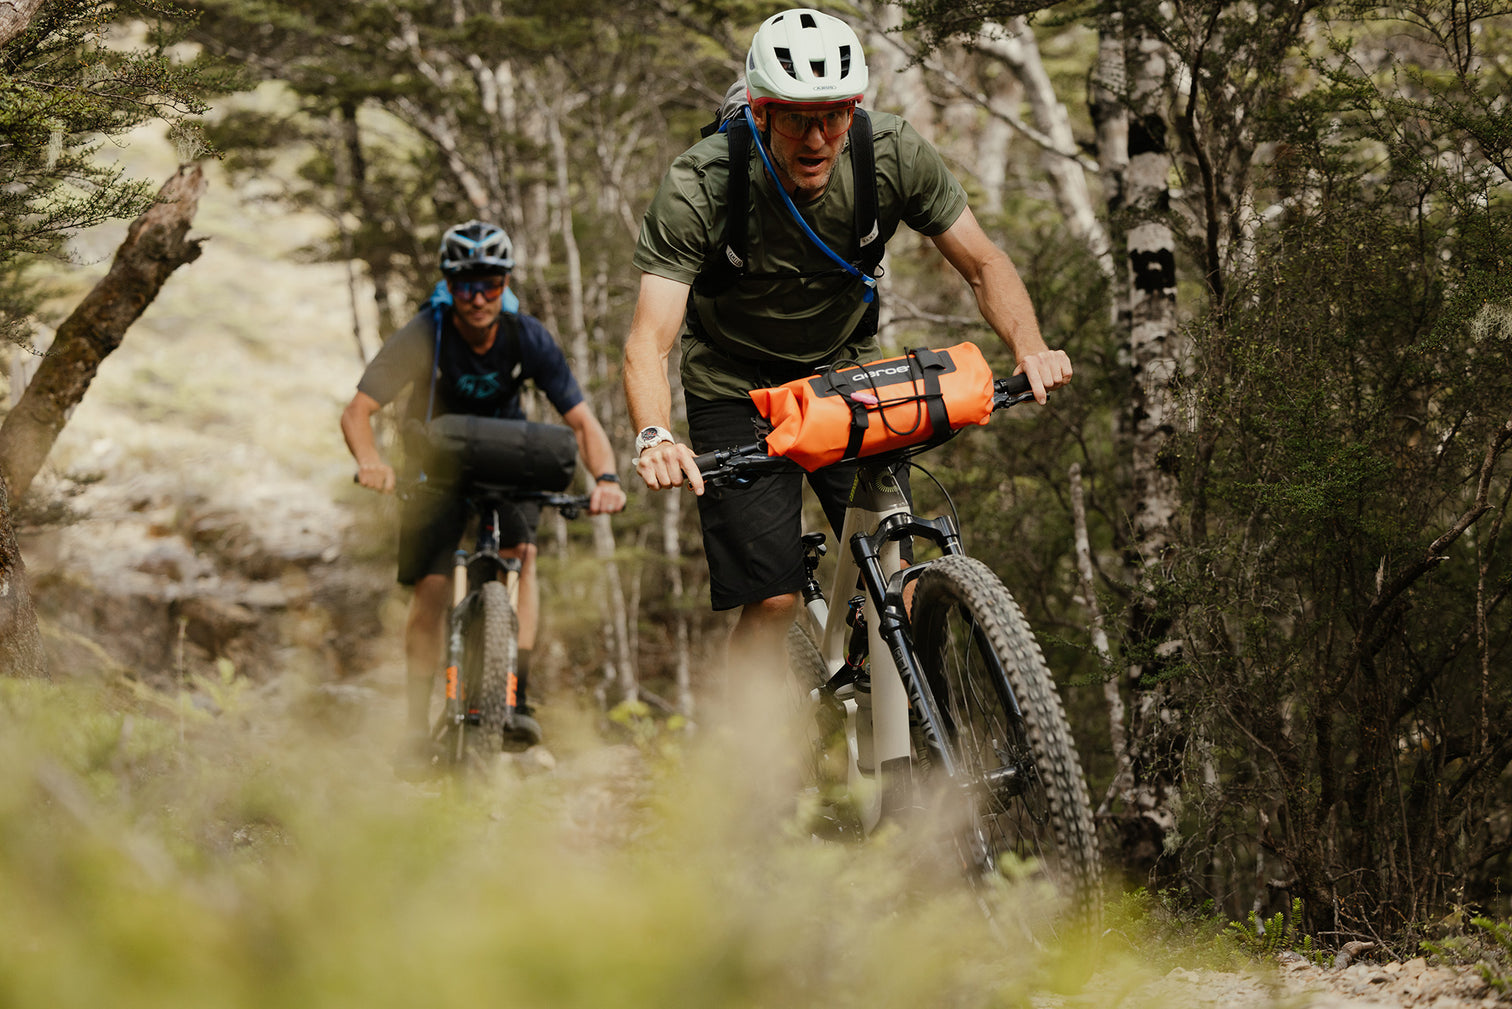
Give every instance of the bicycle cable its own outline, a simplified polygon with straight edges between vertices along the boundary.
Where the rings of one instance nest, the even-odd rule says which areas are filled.
[[[958,511],[949,492],[933,474],[921,465],[910,459],[904,459],[902,465],[915,469],[931,480],[943,495],[951,513],[958,534],[961,538],[963,549],[964,547],[964,530],[961,524]]]

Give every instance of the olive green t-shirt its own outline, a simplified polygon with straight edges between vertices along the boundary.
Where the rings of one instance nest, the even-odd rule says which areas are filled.
[[[801,229],[784,204],[753,143],[748,167],[750,188],[746,275],[716,298],[693,295],[700,322],[725,352],[683,330],[682,379],[687,393],[704,399],[743,398],[748,390],[766,383],[758,363],[769,362],[790,372],[848,357],[861,359],[878,355],[875,337],[853,342],[849,339],[866,310],[861,281],[839,269]],[[710,256],[720,255],[726,217],[729,152],[726,134],[715,134],[695,145],[673,161],[644,217],[633,264],[641,271],[692,285]],[[877,188],[879,241],[887,242],[901,222],[929,237],[941,234],[954,224],[966,206],[966,194],[937,151],[898,115],[872,112]],[[842,258],[855,258],[855,185],[848,141],[819,200],[797,206],[810,227]]]

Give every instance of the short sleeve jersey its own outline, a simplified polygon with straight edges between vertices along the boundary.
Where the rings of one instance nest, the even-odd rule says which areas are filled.
[[[521,385],[528,379],[545,394],[557,411],[564,415],[584,398],[560,348],[541,322],[523,312],[512,317],[501,315],[498,336],[484,354],[473,353],[453,324],[449,313],[444,314],[439,367],[433,362],[436,338],[433,313],[427,310],[416,315],[388,340],[366,368],[357,388],[384,406],[397,398],[407,385],[415,387],[409,403],[408,416],[424,420],[430,400],[430,377],[435,374],[435,401],[431,415],[457,414],[520,419],[524,416],[520,400]],[[512,321],[518,334],[517,341],[508,335]]]
[[[740,282],[714,298],[693,295],[700,322],[729,354],[684,332],[682,380],[688,393],[706,399],[741,398],[751,386],[749,374],[730,359],[820,365],[840,357],[877,351],[874,338],[859,347],[849,340],[866,309],[861,282],[839,270],[794,221],[753,145],[747,169],[750,181],[747,268]],[[691,285],[720,246],[725,227],[729,162],[727,136],[715,133],[683,153],[671,165],[643,219],[633,264],[641,271]],[[899,116],[872,112],[880,241],[887,241],[901,223],[926,236],[940,235],[954,223],[966,207],[966,194],[937,151]],[[820,199],[798,206],[805,221],[839,256],[855,256],[855,185],[848,141]]]

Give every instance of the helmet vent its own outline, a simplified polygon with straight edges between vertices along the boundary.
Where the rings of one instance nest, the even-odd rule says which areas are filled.
[[[839,51],[840,59],[840,76],[843,78],[849,75],[851,63],[851,47],[847,45],[840,47]]]
[[[800,26],[803,28],[816,28],[817,24],[811,13],[804,12],[800,14]]]
[[[791,52],[788,48],[776,47],[773,50],[774,54],[786,73],[795,79],[797,78],[794,62],[792,58]]]
[[[811,73],[816,77],[821,79],[825,77],[825,60],[812,60],[810,64]]]

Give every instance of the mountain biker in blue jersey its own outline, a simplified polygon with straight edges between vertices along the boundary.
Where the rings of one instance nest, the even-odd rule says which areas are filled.
[[[422,422],[447,413],[523,419],[519,392],[527,379],[543,392],[576,435],[581,460],[597,480],[589,500],[592,514],[615,513],[626,504],[609,439],[588,406],[560,347],[538,319],[509,309],[507,293],[513,267],[511,240],[502,227],[475,220],[448,229],[441,242],[440,265],[452,302],[449,308],[422,311],[390,337],[366,369],[340,421],[345,440],[358,465],[358,481],[365,487],[388,494],[396,489],[396,472],[378,452],[371,416],[410,387],[408,417]],[[399,541],[398,582],[414,589],[405,630],[409,734],[406,753],[423,758],[429,735],[429,701],[442,653],[444,617],[450,605],[453,555],[464,533],[466,510],[455,496],[414,495],[404,504]],[[529,667],[537,629],[539,607],[534,544],[539,505],[522,504],[500,518],[500,554],[522,560],[518,612],[518,705],[515,719],[518,742],[528,746],[541,737],[526,698]]]
[[[652,491],[689,485],[698,496],[714,609],[742,608],[730,645],[744,649],[774,647],[792,621],[804,575],[800,535],[802,476],[778,473],[706,494],[693,454],[751,442],[758,417],[748,391],[783,383],[840,361],[876,359],[880,355],[875,277],[884,246],[901,223],[928,237],[972,289],[983,317],[1014,354],[1038,401],[1072,377],[1067,354],[1046,347],[1027,292],[1010,259],[983,232],[940,154],[900,117],[858,108],[869,80],[861,41],[845,22],[811,9],[792,9],[768,18],[755,33],[745,65],[743,103],[749,106],[724,130],[709,136],[674,160],[645,215],[633,263],[642,271],[639,297],[626,344],[623,375],[630,416],[638,429],[636,470]],[[855,467],[837,464],[808,477],[837,533]],[[667,358],[678,337],[691,447],[672,435]],[[737,248],[731,233],[752,236],[748,247]],[[733,193],[743,198],[745,213],[730,210]]]

